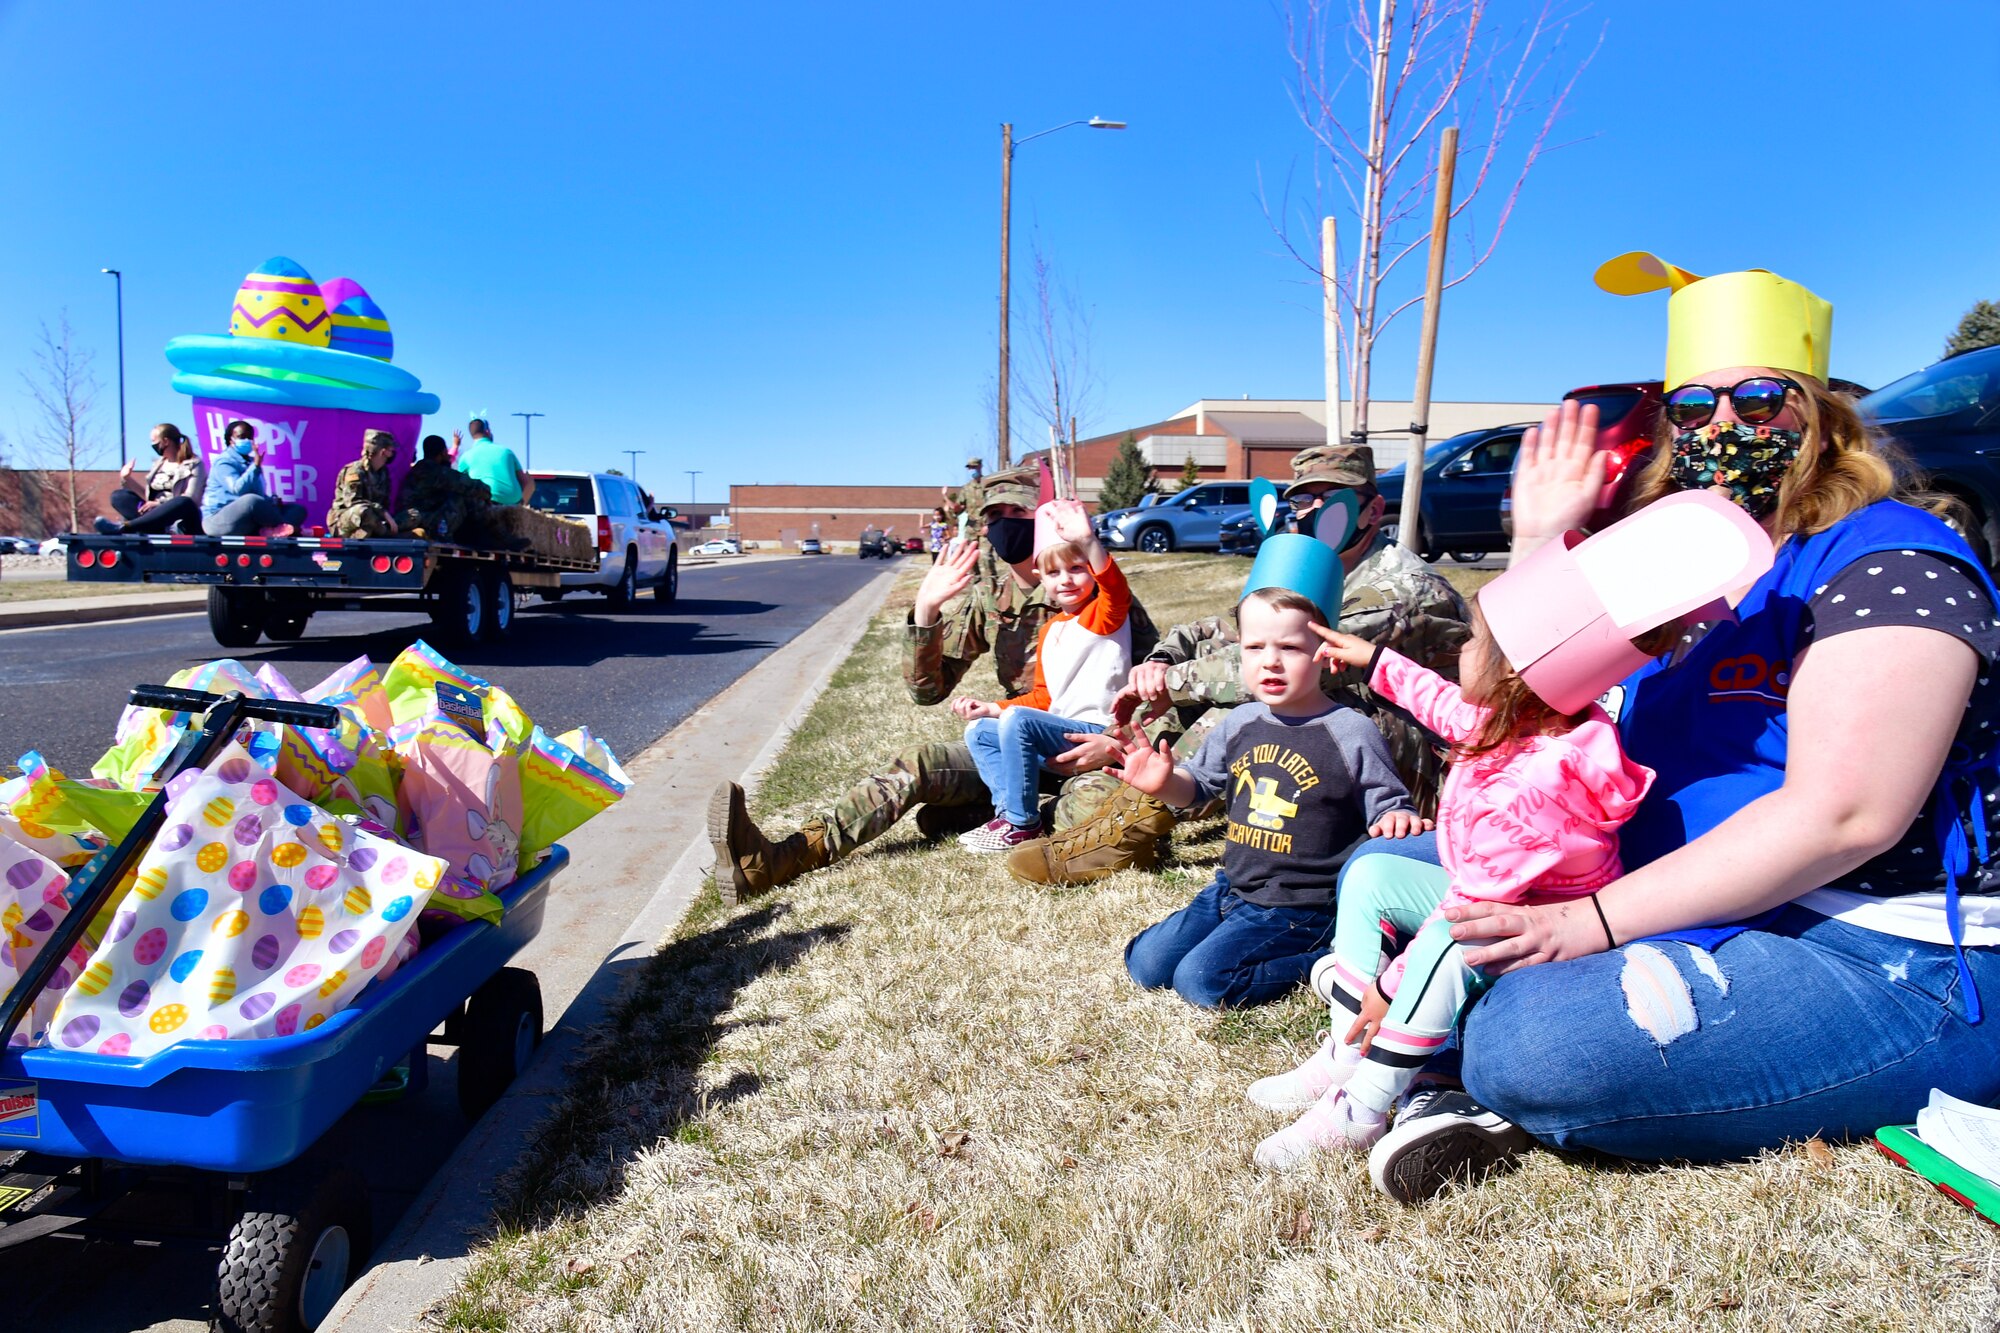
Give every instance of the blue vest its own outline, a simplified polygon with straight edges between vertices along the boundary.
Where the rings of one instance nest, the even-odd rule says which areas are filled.
[[[1788,743],[1787,696],[1809,601],[1835,574],[1860,558],[1886,550],[1917,550],[1950,558],[1978,572],[1986,597],[1995,598],[1994,584],[1962,540],[1942,521],[1909,505],[1885,500],[1869,506],[1820,533],[1785,543],[1772,568],[1738,604],[1736,622],[1717,625],[1671,669],[1661,657],[1626,679],[1619,727],[1629,757],[1657,771],[1656,783],[1637,815],[1621,830],[1621,855],[1628,869],[1644,865],[1707,833],[1749,803],[1783,786]],[[1977,794],[1997,762],[1991,743],[1981,755],[1954,751],[1931,802],[1945,862],[1948,915],[1954,941],[1961,937],[1956,878],[1971,867],[1965,827],[1970,824],[1982,865],[1987,857],[1984,801]],[[1978,1021],[1979,1006],[1960,956],[1971,1021]],[[1910,837],[1933,837],[1920,819]],[[1991,620],[1995,608],[1990,602],[1975,612]]]

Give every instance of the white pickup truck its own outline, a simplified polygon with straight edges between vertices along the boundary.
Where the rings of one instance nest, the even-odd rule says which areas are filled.
[[[670,523],[673,510],[649,509],[644,495],[630,478],[606,473],[534,471],[535,490],[528,503],[534,508],[594,525],[600,564],[596,573],[562,573],[560,588],[543,590],[542,597],[553,601],[569,591],[588,590],[604,593],[616,607],[630,606],[643,588],[650,588],[660,605],[672,604],[678,592],[678,550]]]

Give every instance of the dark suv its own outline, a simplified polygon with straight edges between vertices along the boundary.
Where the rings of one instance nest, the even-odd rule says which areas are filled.
[[[2000,345],[1961,353],[1896,381],[1862,398],[1856,406],[1882,431],[1900,443],[1929,478],[1930,487],[1960,500],[1971,513],[1962,531],[1976,554],[1991,568],[2000,554]]]
[[[1425,451],[1418,550],[1427,560],[1448,552],[1461,561],[1473,561],[1509,544],[1500,523],[1500,506],[1523,435],[1530,422],[1468,431],[1430,445]],[[1387,504],[1386,523],[1392,530],[1398,526],[1406,469],[1400,464],[1381,473],[1377,485]]]

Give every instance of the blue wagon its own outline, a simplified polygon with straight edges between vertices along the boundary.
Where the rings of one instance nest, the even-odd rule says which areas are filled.
[[[219,1192],[210,1214],[227,1237],[218,1271],[215,1323],[223,1330],[310,1330],[329,1312],[370,1251],[369,1198],[357,1172],[345,1163],[318,1161],[307,1153],[328,1129],[407,1060],[419,1079],[432,1033],[458,1046],[458,1096],[463,1111],[475,1118],[496,1101],[534,1052],[542,1036],[542,1001],[534,974],[506,965],[539,931],[550,886],[569,860],[559,845],[500,894],[505,911],[499,923],[472,922],[451,931],[319,1027],[293,1036],[254,1040],[187,1040],[143,1059],[48,1047],[15,1047],[0,1054],[0,1250],[53,1234],[89,1234],[93,1220],[126,1194],[166,1172]],[[206,715],[178,765],[201,767],[245,718],[268,717],[294,725],[329,725],[331,709],[140,687],[132,701]],[[159,819],[143,819],[103,866],[78,877],[65,926],[80,931],[158,830]],[[0,1002],[0,1040],[4,1042],[73,940],[59,934],[44,945],[31,969]]]

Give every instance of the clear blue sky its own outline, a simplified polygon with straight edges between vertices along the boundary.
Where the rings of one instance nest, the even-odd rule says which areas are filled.
[[[1305,169],[1310,146],[1285,97],[1286,60],[1277,8],[1257,0],[822,4],[81,4],[0,2],[0,104],[7,199],[0,213],[0,423],[18,455],[31,418],[20,382],[37,321],[65,308],[105,381],[96,426],[116,457],[111,265],[125,269],[127,381],[134,443],[153,420],[190,418],[159,349],[173,334],[221,331],[240,278],[272,254],[364,282],[394,324],[398,359],[445,400],[434,429],[483,407],[518,444],[517,410],[537,410],[536,463],[603,467],[642,447],[641,479],[676,499],[697,467],[703,499],[733,482],[942,482],[992,439],[984,405],[994,361],[998,123],[1025,133],[1094,113],[1131,122],[1122,135],[1072,130],[1023,148],[1016,169],[1016,316],[1023,312],[1028,234],[1036,228],[1093,313],[1103,429],[1152,421],[1200,397],[1316,397],[1323,384],[1316,298],[1271,236],[1257,186]],[[1580,26],[1608,31],[1558,136],[1579,141],[1543,160],[1496,260],[1445,304],[1438,398],[1547,400],[1578,383],[1658,372],[1662,302],[1599,296],[1588,277],[1598,259],[1644,247],[1703,273],[1761,264],[1809,284],[1836,304],[1834,373],[1876,385],[1927,362],[1974,298],[2000,298],[2000,187],[1992,136],[2000,83],[2000,7],[1989,3],[1599,3]],[[1408,393],[1412,318],[1377,365],[1382,397]]]

